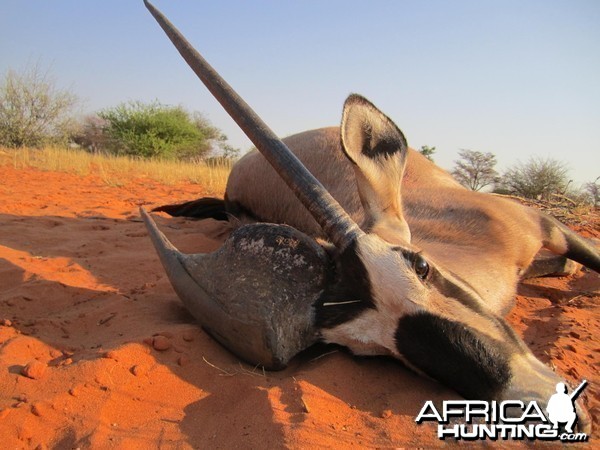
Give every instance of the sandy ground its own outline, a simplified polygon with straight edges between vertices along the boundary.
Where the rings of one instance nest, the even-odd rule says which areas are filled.
[[[440,447],[457,445],[437,440],[433,427],[413,422],[425,400],[457,399],[457,395],[434,382],[415,375],[397,362],[385,359],[355,357],[340,349],[325,346],[313,348],[296,358],[287,370],[270,374],[243,364],[212,340],[194,322],[171,289],[137,213],[138,205],[152,206],[203,195],[198,186],[165,187],[152,182],[133,182],[124,187],[108,187],[98,178],[0,167],[0,448],[187,448]],[[538,357],[555,368],[574,384],[585,378],[591,382],[583,397],[595,420],[592,442],[599,438],[600,280],[598,274],[583,271],[572,277],[530,280],[519,287],[518,304],[509,319]],[[192,222],[158,216],[158,224],[184,252],[209,251],[217,248],[226,230],[216,221]],[[583,230],[586,235],[600,237],[598,223]]]

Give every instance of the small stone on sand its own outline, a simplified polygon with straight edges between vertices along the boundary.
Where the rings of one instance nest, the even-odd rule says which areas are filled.
[[[387,409],[381,413],[381,418],[386,419],[392,416],[393,414],[391,410]]]
[[[44,408],[42,404],[40,403],[34,403],[31,407],[31,412],[36,416],[40,417],[44,415]]]
[[[29,363],[21,369],[21,374],[29,378],[37,380],[43,378],[45,374],[47,369],[47,365],[39,361],[35,360]]]
[[[190,342],[194,341],[194,332],[191,330],[187,330],[189,331],[184,331],[182,334],[182,339],[185,341]]]
[[[168,350],[172,346],[171,341],[167,338],[161,335],[153,337],[152,345],[155,350],[162,351]]]
[[[103,354],[103,358],[110,359],[114,359],[112,360],[118,361],[118,355],[116,351],[111,351],[113,350],[109,351],[108,351]]]
[[[136,376],[141,376],[145,374],[146,373],[146,369],[142,366],[138,365],[134,365],[130,370],[131,373]]]

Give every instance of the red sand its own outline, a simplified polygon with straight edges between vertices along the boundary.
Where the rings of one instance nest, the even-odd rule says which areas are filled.
[[[137,213],[138,205],[156,205],[203,195],[197,185],[166,187],[153,182],[137,181],[123,187],[108,187],[99,178],[0,167],[0,448],[200,448],[427,447],[454,445],[437,440],[433,427],[415,424],[414,419],[425,401],[457,398],[456,393],[414,374],[396,362],[387,359],[354,357],[339,349],[320,347],[299,356],[285,372],[266,373],[243,364],[206,335],[186,312],[169,285]],[[510,321],[539,358],[553,366],[573,384],[585,377],[590,383],[583,397],[595,420],[592,442],[600,437],[600,377],[598,373],[600,357],[600,276],[584,270],[573,277],[538,279],[522,284]],[[195,222],[159,217],[158,224],[183,251],[209,251],[218,247],[226,228],[214,221]],[[598,223],[585,234],[600,237]]]

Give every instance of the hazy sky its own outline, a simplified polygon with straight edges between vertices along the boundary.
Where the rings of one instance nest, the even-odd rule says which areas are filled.
[[[600,175],[600,0],[350,1],[179,1],[155,0],[156,4],[278,134],[283,136],[312,128],[338,124],[344,99],[351,91],[365,95],[398,123],[412,147],[437,146],[436,162],[445,168],[451,168],[460,148],[496,153],[500,169],[533,156],[548,156],[569,163],[572,178],[579,183],[593,180]],[[2,0],[0,7],[0,73],[38,62],[51,69],[59,86],[72,88],[85,102],[82,112],[92,112],[128,100],[159,101],[202,112],[228,135],[233,145],[246,150],[251,144],[196,79],[139,0],[67,1]]]

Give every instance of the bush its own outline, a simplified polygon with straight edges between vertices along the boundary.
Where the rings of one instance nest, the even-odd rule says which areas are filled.
[[[600,182],[599,184],[600,176],[593,181],[594,182],[589,182],[584,185],[584,190],[588,197],[591,204],[595,207],[600,206]]]
[[[202,159],[213,149],[226,147],[226,136],[199,114],[189,112],[180,106],[168,106],[155,101],[148,104],[137,102],[123,103],[113,108],[105,109],[97,114],[104,122],[103,131],[106,135],[105,145],[114,153],[148,158],[153,157],[171,158],[187,160]]]
[[[508,190],[511,194],[527,198],[548,200],[554,194],[564,194],[570,182],[568,178],[568,169],[565,163],[551,159],[532,158],[525,164],[519,163],[513,166],[506,171],[502,178],[503,187]]]
[[[0,88],[0,145],[8,147],[39,147],[49,144],[67,143],[74,129],[75,122],[71,116],[73,109],[78,103],[78,97],[70,91],[58,89],[49,73],[42,71],[39,65],[33,65],[20,73],[10,70],[6,73]]]

